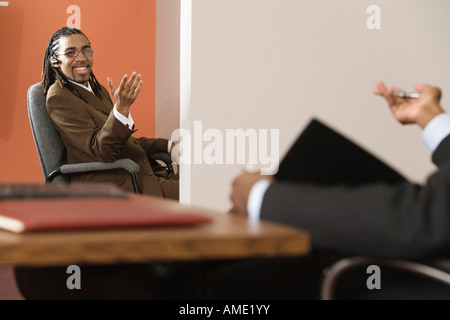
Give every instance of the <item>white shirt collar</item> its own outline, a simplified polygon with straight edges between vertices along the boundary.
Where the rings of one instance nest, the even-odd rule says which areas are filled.
[[[69,80],[70,82],[79,86],[91,92],[92,93],[94,93],[90,85],[90,83],[88,80],[88,86],[86,86],[82,84],[75,82],[71,80]]]

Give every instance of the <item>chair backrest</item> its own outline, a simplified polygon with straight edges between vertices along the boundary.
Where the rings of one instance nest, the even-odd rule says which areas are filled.
[[[41,83],[37,83],[30,86],[27,93],[27,102],[30,124],[37,152],[39,158],[44,179],[46,181],[49,174],[53,171],[57,169],[62,165],[66,163],[66,156],[65,147],[59,133],[54,126],[48,114],[46,107],[46,97],[42,92],[43,87]],[[65,176],[59,176],[54,180],[67,181],[70,179]]]

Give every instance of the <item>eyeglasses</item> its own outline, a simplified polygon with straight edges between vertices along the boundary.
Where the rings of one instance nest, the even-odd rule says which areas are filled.
[[[56,54],[57,55],[65,55],[72,58],[75,57],[77,57],[80,52],[84,54],[83,55],[87,57],[88,56],[92,56],[94,52],[92,49],[84,49],[80,51],[78,50],[69,50],[64,53]]]

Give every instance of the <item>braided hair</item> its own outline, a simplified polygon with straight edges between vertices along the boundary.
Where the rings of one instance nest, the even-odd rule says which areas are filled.
[[[50,58],[55,55],[59,48],[59,42],[60,38],[69,36],[77,34],[82,34],[87,38],[81,30],[74,28],[67,27],[63,27],[55,32],[50,39],[47,47],[45,52],[42,71],[41,77],[42,79],[41,83],[43,84],[43,93],[46,94],[51,85],[56,82],[62,87],[66,85],[70,91],[76,95],[81,98],[74,86],[61,71],[59,68],[55,68],[51,63]],[[102,99],[103,97],[101,93],[101,87],[95,76],[91,70],[90,78],[92,90],[94,91],[95,95]]]

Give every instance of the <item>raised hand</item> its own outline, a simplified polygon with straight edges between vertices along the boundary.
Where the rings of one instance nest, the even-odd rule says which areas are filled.
[[[395,96],[395,92],[402,92],[404,91],[396,87],[387,88],[382,81],[377,81],[374,93],[385,98],[395,118],[402,124],[410,124],[414,123],[423,128],[437,115],[444,112],[440,105],[441,91],[439,88],[424,84],[418,84],[413,88],[420,94],[419,98],[400,98]]]
[[[109,89],[111,94],[114,98],[116,102],[116,107],[118,111],[128,117],[129,110],[131,106],[134,102],[138,95],[143,85],[143,81],[141,79],[141,75],[133,72],[129,80],[127,74],[125,74],[120,83],[119,88],[116,88],[113,82],[109,77],[107,78],[108,82]]]

